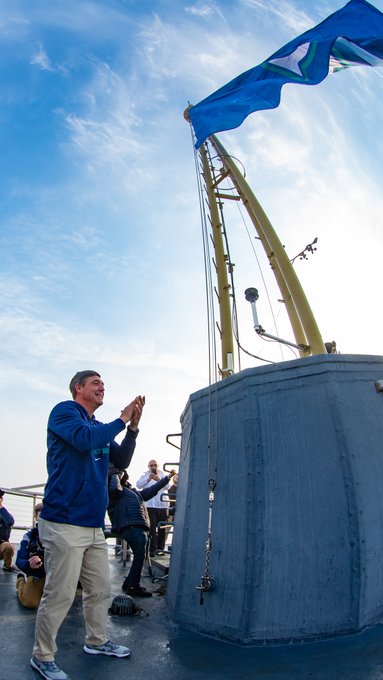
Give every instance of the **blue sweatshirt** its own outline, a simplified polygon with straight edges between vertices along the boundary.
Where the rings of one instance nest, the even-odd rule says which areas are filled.
[[[125,468],[129,466],[133,455],[137,433],[128,429],[124,440],[119,446],[114,440],[115,436],[125,428],[124,422],[119,418],[105,425],[89,415],[83,406],[74,401],[65,401],[56,405],[49,416],[47,440],[48,448],[47,458],[48,480],[45,488],[43,509],[40,514],[41,518],[49,521],[89,527],[103,527],[108,501],[108,465],[110,460],[117,468]]]
[[[7,511],[5,507],[0,507],[0,543],[4,542],[8,542],[10,537],[11,532],[11,528],[14,523],[14,519],[12,515]]]

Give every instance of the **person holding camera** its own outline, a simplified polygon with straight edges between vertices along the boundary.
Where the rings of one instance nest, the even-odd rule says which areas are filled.
[[[150,556],[160,555],[164,553],[166,538],[166,532],[164,528],[158,526],[158,522],[168,522],[168,516],[169,502],[166,500],[162,500],[162,492],[157,492],[151,499],[147,501],[147,506],[150,522]],[[145,490],[156,484],[166,476],[164,472],[159,468],[156,460],[151,459],[148,464],[148,468],[137,481],[137,488],[141,491]],[[162,488],[165,490],[169,487],[169,483]]]
[[[39,540],[38,525],[38,520],[42,507],[42,503],[37,503],[34,509],[34,513],[35,525],[24,536],[20,544],[16,557],[16,564],[20,571],[17,577],[16,588],[19,601],[22,606],[29,609],[37,609],[41,599],[45,581],[44,556],[44,549]]]

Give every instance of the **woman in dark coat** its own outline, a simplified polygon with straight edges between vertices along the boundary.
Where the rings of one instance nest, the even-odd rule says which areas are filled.
[[[150,523],[145,501],[153,497],[164,487],[168,484],[175,473],[175,469],[155,484],[139,491],[131,486],[128,480],[130,475],[124,470],[119,470],[111,464],[109,468],[109,502],[108,513],[111,521],[113,533],[117,534],[129,544],[133,552],[133,561],[128,575],[122,585],[122,590],[126,593],[133,596],[150,597],[153,593],[140,585],[141,573],[147,549]]]

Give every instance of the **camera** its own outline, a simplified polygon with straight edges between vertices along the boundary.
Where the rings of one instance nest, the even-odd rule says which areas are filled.
[[[39,557],[44,562],[44,549],[38,537],[37,531],[33,528],[32,533],[29,541],[28,548],[29,557],[35,556]]]

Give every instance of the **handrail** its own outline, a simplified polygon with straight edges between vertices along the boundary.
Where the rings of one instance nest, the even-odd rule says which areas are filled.
[[[26,491],[32,487],[28,487],[16,488],[1,487],[5,494],[10,497],[9,502],[10,507],[7,508],[11,515],[15,518],[15,522],[12,527],[11,541],[16,542],[20,537],[13,537],[13,532],[24,532],[30,530],[34,523],[35,505],[43,500],[43,491]],[[34,486],[35,489],[44,487],[44,484]],[[19,499],[19,504],[14,500],[12,504],[12,499]],[[4,505],[8,506],[6,499]]]
[[[160,500],[163,502],[176,503],[176,494],[170,494],[166,492],[163,492],[160,496]]]
[[[12,487],[10,488],[2,487],[2,489],[6,494],[18,496],[30,497],[34,497],[38,496],[42,498],[44,493],[43,487],[45,487],[45,483],[37,485],[20,487]],[[42,488],[42,491],[40,492],[27,491],[27,489],[31,489],[34,488]]]
[[[170,441],[170,437],[182,437],[182,433],[173,433],[175,434],[170,434],[166,435],[166,442],[170,445],[178,449],[179,450],[182,448]]]

